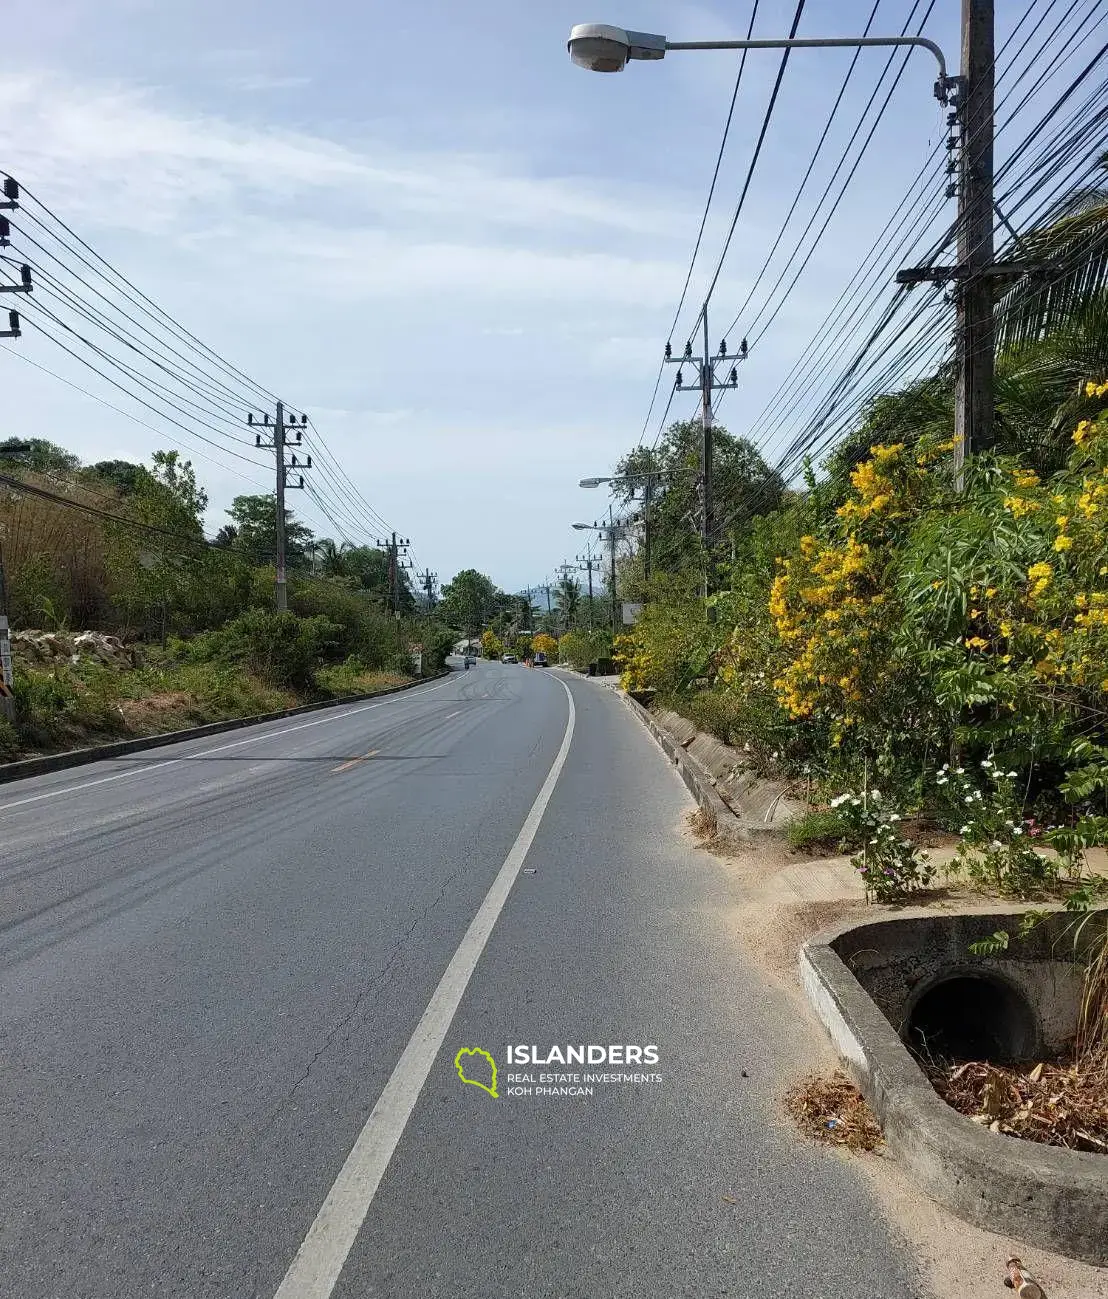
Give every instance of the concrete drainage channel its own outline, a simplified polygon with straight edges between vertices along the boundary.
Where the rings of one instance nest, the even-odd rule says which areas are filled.
[[[1074,1034],[1082,974],[1073,962],[1072,915],[1060,913],[1047,919],[1030,937],[996,956],[974,957],[968,945],[1012,924],[1011,913],[926,916],[839,927],[804,945],[799,968],[806,992],[854,1079],[880,1120],[889,1149],[927,1194],[974,1224],[1096,1265],[1108,1265],[1108,1156],[1049,1146],[987,1131],[943,1102],[906,1047],[908,1041],[937,1055],[1002,1062],[1032,1061],[1060,1050]],[[1099,913],[1093,924],[1108,922],[1108,911]]]

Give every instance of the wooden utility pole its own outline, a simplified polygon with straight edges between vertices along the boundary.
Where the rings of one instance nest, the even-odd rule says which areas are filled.
[[[962,486],[966,457],[993,446],[994,399],[994,287],[992,278],[994,209],[993,196],[994,136],[994,0],[962,0],[961,75],[963,79],[960,106],[962,130],[961,182],[959,197],[958,246],[960,280],[957,286],[957,376],[954,450],[956,481]]]

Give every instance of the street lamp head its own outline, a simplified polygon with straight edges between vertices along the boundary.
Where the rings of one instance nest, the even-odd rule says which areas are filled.
[[[647,59],[654,60],[663,58],[666,50],[666,40],[664,36],[647,33],[633,32],[608,24],[587,23],[574,25],[570,33],[568,48],[572,61],[578,66],[592,71],[609,73],[621,71],[629,59]]]
[[[579,486],[582,488],[597,488],[605,482],[610,480],[600,477],[580,479]]]

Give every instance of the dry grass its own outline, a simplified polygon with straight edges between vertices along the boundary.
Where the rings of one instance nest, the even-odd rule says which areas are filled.
[[[935,1089],[951,1107],[995,1132],[1056,1146],[1095,1153],[1108,1153],[1108,1049],[1103,1047],[1078,1059],[1045,1061],[1028,1070],[973,1061],[956,1065],[947,1063],[924,1065]]]
[[[694,835],[703,842],[710,842],[715,839],[717,832],[717,825],[715,816],[705,808],[699,806],[688,816],[688,825]]]
[[[860,1093],[843,1073],[836,1071],[830,1075],[811,1075],[789,1090],[784,1101],[786,1110],[806,1136],[820,1143],[844,1147],[854,1151],[873,1151],[884,1143],[879,1124]]]

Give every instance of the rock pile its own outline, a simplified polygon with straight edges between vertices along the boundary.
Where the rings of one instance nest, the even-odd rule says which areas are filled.
[[[13,654],[32,666],[55,666],[66,662],[75,665],[82,660],[95,660],[106,665],[124,669],[133,667],[135,660],[132,652],[115,636],[93,631],[71,632],[49,632],[37,630],[18,630],[11,635]]]

